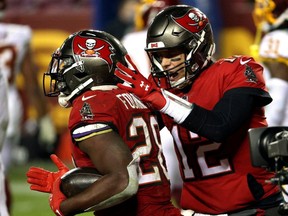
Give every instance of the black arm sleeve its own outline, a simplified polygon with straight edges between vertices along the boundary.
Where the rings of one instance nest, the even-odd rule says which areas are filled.
[[[227,91],[221,99],[215,106],[211,111],[194,104],[193,108],[191,112],[184,121],[181,125],[187,129],[211,140],[216,142],[220,142],[225,140],[230,134],[238,129],[252,114],[254,108],[258,106],[262,106],[271,102],[272,100],[267,92],[258,89],[248,88],[240,88],[238,89],[234,89]]]

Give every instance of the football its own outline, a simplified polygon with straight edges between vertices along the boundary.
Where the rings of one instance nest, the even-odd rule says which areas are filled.
[[[90,167],[82,167],[80,168],[76,168],[72,169],[66,173],[61,177],[61,180],[60,189],[65,196],[69,198],[70,197],[74,196],[84,190],[100,178],[103,176],[97,171],[97,169]]]

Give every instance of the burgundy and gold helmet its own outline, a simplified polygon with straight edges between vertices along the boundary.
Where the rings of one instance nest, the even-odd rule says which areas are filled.
[[[287,23],[288,19],[288,0],[255,0],[255,3],[253,12],[253,16],[254,22],[257,28],[260,24],[263,31],[269,31],[273,29],[277,28],[284,24],[285,20]]]

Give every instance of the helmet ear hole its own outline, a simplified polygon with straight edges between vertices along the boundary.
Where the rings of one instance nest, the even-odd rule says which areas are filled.
[[[67,85],[66,82],[58,82],[57,85],[57,90],[58,88],[60,92],[62,92],[66,90],[67,89]]]
[[[78,73],[74,73],[74,76],[79,79],[85,78],[88,74],[84,72],[76,72]]]

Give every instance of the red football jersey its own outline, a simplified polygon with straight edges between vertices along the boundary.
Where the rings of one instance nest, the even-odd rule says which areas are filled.
[[[264,192],[261,199],[266,197],[278,191],[277,186],[270,184],[264,182],[275,175],[266,171],[265,169],[252,167],[250,156],[250,150],[248,132],[248,128],[263,127],[267,126],[263,107],[254,108],[253,114],[250,119],[235,132],[224,143],[216,143],[198,135],[178,125],[167,116],[163,115],[164,123],[171,132],[175,141],[176,151],[179,161],[179,166],[184,183],[181,201],[181,207],[185,209],[191,209],[197,212],[212,214],[219,214],[244,208],[251,204],[255,200],[248,186],[247,179],[251,177],[247,175],[249,173],[256,179],[255,188],[262,185]],[[208,110],[212,110],[216,103],[223,97],[224,93],[232,89],[239,88],[239,92],[244,91],[249,92],[249,88],[260,88],[266,92],[265,85],[262,75],[262,67],[251,58],[238,56],[225,59],[219,60],[201,73],[201,75],[194,82],[190,91],[185,94],[183,93],[177,95]],[[254,91],[250,94],[255,94],[264,100],[263,91]]]
[[[110,90],[102,91],[102,87],[95,90],[88,91],[74,99],[69,121],[69,127],[73,141],[81,140],[95,135],[104,131],[114,130],[120,135],[131,150],[133,157],[139,156],[139,189],[137,195],[137,202],[133,209],[130,205],[132,201],[127,202],[128,207],[121,203],[121,209],[125,209],[125,215],[134,215],[131,211],[137,207],[137,215],[180,215],[180,211],[172,206],[170,192],[170,183],[168,177],[160,141],[159,128],[155,115],[136,97],[126,91],[110,86]],[[87,166],[93,166],[92,162],[87,155],[78,148],[76,144],[72,148],[73,158],[76,166],[80,167]],[[105,215],[119,215],[119,212],[110,212]]]

